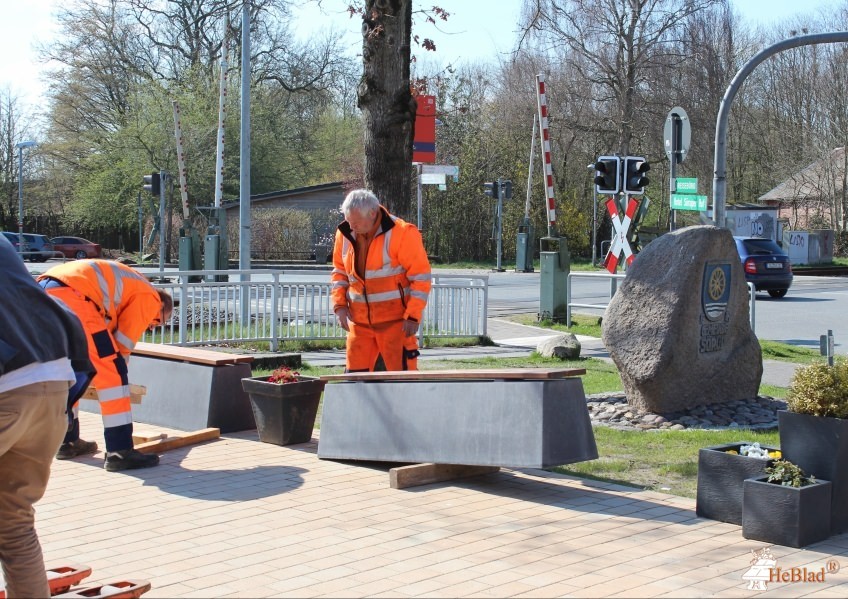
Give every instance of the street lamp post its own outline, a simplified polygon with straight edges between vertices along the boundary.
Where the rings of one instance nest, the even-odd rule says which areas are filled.
[[[24,148],[31,147],[36,145],[36,141],[24,141],[16,144],[19,154],[19,170],[18,174],[19,186],[19,208],[18,221],[19,253],[23,259],[24,242],[23,235],[23,167],[22,154]]]

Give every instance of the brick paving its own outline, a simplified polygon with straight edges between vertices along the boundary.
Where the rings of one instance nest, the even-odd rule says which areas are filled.
[[[48,565],[84,562],[95,569],[88,585],[133,578],[149,579],[153,587],[144,597],[802,597],[848,597],[848,533],[804,549],[772,547],[779,566],[818,569],[835,559],[845,569],[827,574],[825,583],[769,583],[766,591],[748,590],[742,576],[762,543],[743,539],[740,527],[695,517],[694,500],[530,469],[502,469],[499,473],[401,490],[390,489],[387,464],[319,460],[316,456],[318,430],[311,444],[283,447],[260,442],[254,430],[163,453],[160,467],[112,474],[102,469],[103,453],[55,463],[47,494],[37,506],[37,525]],[[103,443],[99,414],[81,413],[83,437]],[[136,430],[169,432],[161,427],[136,423]]]

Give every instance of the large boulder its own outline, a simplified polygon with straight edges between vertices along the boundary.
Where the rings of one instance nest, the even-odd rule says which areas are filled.
[[[694,226],[668,233],[651,242],[629,266],[624,280],[607,308],[603,321],[602,340],[619,370],[629,404],[639,409],[662,413],[706,405],[757,397],[763,370],[760,345],[750,326],[747,285],[732,235],[728,230],[712,226]]]

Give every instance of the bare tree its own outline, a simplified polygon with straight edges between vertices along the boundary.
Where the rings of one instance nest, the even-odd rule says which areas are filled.
[[[657,71],[680,63],[686,58],[681,52],[682,24],[692,15],[708,7],[727,0],[524,0],[524,26],[530,34],[551,47],[565,46],[582,59],[574,63],[586,81],[592,85],[590,92],[594,100],[608,107],[609,126],[617,130],[618,150],[623,156],[629,153],[635,122],[643,105],[639,100],[655,92],[654,83]]]

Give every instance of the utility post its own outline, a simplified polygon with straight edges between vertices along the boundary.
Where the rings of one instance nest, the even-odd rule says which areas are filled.
[[[497,178],[498,188],[496,211],[496,270],[498,272],[503,272],[502,263],[502,225],[503,203],[503,187],[502,178]]]

